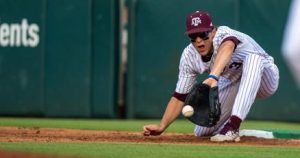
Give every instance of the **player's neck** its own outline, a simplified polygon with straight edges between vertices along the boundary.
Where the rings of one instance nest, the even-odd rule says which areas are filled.
[[[209,62],[210,61],[213,54],[213,49],[211,49],[211,50],[207,55],[203,56],[201,56],[202,60],[205,62]]]

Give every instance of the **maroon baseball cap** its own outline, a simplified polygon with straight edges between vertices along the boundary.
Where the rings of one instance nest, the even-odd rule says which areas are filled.
[[[212,30],[214,26],[213,25],[212,20],[208,13],[200,11],[195,11],[197,12],[192,13],[186,17],[186,30],[185,34],[189,34],[201,32],[204,32]]]

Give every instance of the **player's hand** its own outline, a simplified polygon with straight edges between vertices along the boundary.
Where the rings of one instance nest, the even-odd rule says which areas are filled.
[[[214,87],[218,85],[218,83],[215,79],[211,78],[207,78],[207,79],[203,81],[203,84],[205,84],[211,87]]]
[[[162,126],[154,124],[149,124],[151,125],[145,125],[143,128],[143,134],[144,136],[148,136],[152,135],[153,136],[157,136],[164,132],[164,128]]]

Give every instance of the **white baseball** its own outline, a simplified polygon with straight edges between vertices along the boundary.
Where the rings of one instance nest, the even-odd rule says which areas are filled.
[[[192,106],[188,105],[184,106],[182,110],[182,114],[186,117],[190,117],[194,114],[194,110]]]

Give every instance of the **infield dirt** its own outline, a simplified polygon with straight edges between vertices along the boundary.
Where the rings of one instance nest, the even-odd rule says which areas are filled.
[[[3,142],[82,142],[105,143],[151,143],[174,144],[216,144],[215,142],[210,142],[208,137],[200,138],[196,137],[192,134],[165,133],[160,136],[149,136],[147,137],[142,135],[142,132],[135,132],[113,131],[107,131],[85,130],[71,129],[49,128],[30,128],[8,127],[0,127],[0,141]],[[240,142],[233,142],[219,143],[217,144],[247,145],[252,145],[257,146],[261,145],[276,146],[300,146],[300,140],[274,139],[261,139],[253,137],[242,137]]]
[[[108,131],[84,130],[72,129],[50,128],[31,128],[9,127],[0,127],[0,142],[66,142],[79,142],[102,143],[138,143],[171,144],[184,144],[207,145],[235,145],[258,146],[295,146],[300,147],[300,140],[298,139],[291,140],[285,139],[263,139],[252,137],[242,137],[240,142],[227,142],[217,143],[209,141],[209,137],[200,138],[196,137],[192,134],[167,133],[167,132],[160,136],[143,136],[141,132]],[[8,152],[0,152],[0,158],[4,154],[11,154]],[[28,157],[40,157],[36,155],[34,156],[27,156]]]

